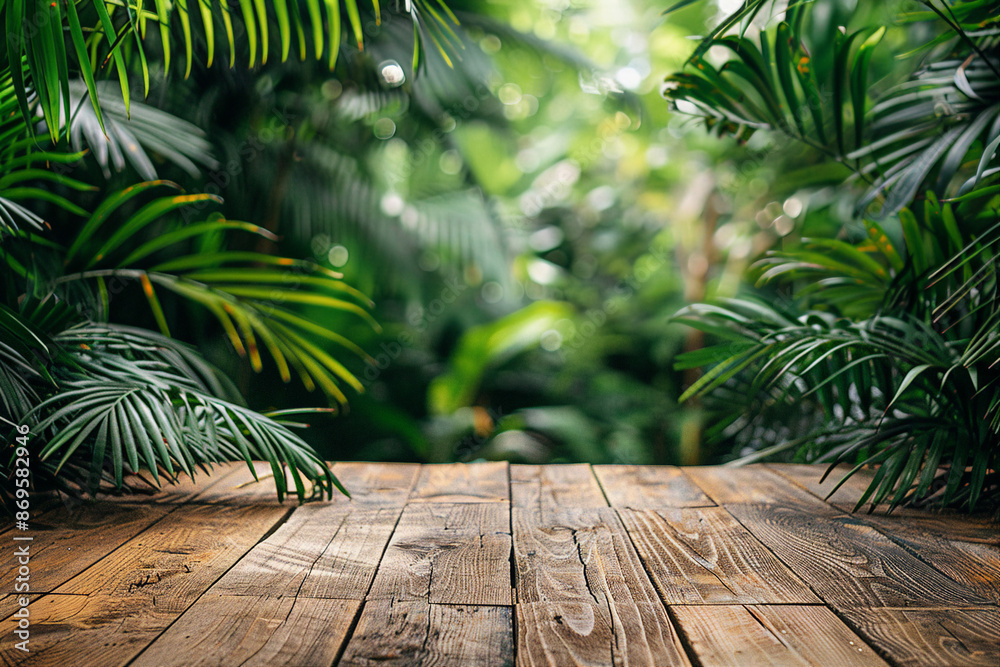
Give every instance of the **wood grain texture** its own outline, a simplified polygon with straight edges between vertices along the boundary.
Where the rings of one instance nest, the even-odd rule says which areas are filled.
[[[944,573],[952,579],[996,604],[1000,604],[1000,546],[976,541],[971,542],[960,539],[948,539],[938,532],[923,530],[920,521],[891,517],[880,517],[874,521],[869,517],[863,517],[863,522],[873,525],[883,534],[889,537],[914,556]]]
[[[10,593],[6,595],[0,596],[0,619],[5,619],[12,614],[20,610],[20,598],[25,597],[29,598],[29,607],[38,599],[42,596],[38,594]],[[1,642],[0,647],[5,646]],[[0,664],[3,664],[1,660]]]
[[[846,464],[839,465],[822,480],[829,466],[820,464],[796,464],[776,463],[774,464],[764,464],[766,468],[792,481],[830,503],[853,507],[862,496],[873,476],[872,469],[862,469],[849,478],[838,488],[837,487],[844,475],[854,467]],[[828,495],[836,488],[834,495]]]
[[[837,488],[843,478],[854,467],[846,464],[838,465],[821,484],[821,480],[829,465],[809,464],[767,464],[766,467],[778,474],[791,480],[797,485],[811,492],[841,510],[849,513],[853,511],[858,501],[865,493],[875,473],[875,468],[866,468],[858,471],[847,479]],[[928,510],[900,506],[892,511],[891,516],[925,517],[929,515]],[[868,503],[857,511],[870,513],[876,516],[887,516],[889,504],[885,503],[873,509]],[[940,514],[962,520],[964,515],[952,509],[935,510]],[[830,495],[834,488],[838,489]]]
[[[30,605],[31,623],[30,652],[26,653],[13,649],[11,639],[16,622],[12,617],[0,622],[3,640],[0,646],[0,665],[27,665],[51,667],[119,667],[127,664],[177,618],[179,612],[170,609],[171,605],[152,604],[150,600],[143,600],[117,595],[66,595],[50,594],[39,598]]]
[[[352,599],[364,600],[401,511],[402,507],[358,506],[327,503],[307,505],[298,508],[280,528],[257,545],[213,586],[213,593],[235,595],[259,595]]]
[[[315,561],[297,593],[300,597],[364,599],[372,584],[385,550],[398,522],[402,508],[390,507],[362,507],[354,508],[323,552],[319,559]]]
[[[0,576],[0,663],[57,667],[207,665],[554,665],[750,665],[994,665],[1000,657],[1000,532],[984,517],[907,512],[905,516],[851,515],[817,497],[805,477],[813,468],[674,468],[558,466],[446,465],[344,463],[333,468],[354,495],[302,506],[276,503],[272,480],[244,485],[251,473],[238,463],[220,475],[147,496],[111,499],[75,509],[51,505],[33,519],[32,590],[31,606],[31,653],[13,651],[13,562],[5,561]]]
[[[340,662],[339,667],[402,666],[433,665],[442,667],[505,666],[513,665],[514,659],[512,642],[511,609],[507,607],[428,604],[424,601],[375,600],[366,602],[357,627]]]
[[[885,662],[830,610],[821,606],[735,606],[714,605],[710,606],[671,606],[671,612],[678,621],[682,632],[702,665],[716,667],[743,667],[747,665],[866,667],[888,667]]]
[[[663,667],[673,665],[690,665],[679,639],[660,604],[617,603],[609,599],[607,604],[568,601],[521,603],[516,606],[518,643],[517,662],[518,667],[568,667],[572,666],[615,667]]]
[[[282,598],[269,597],[221,596],[209,593],[202,597],[132,663],[132,667],[222,667],[226,665],[239,665],[243,667],[328,667],[333,664],[346,639],[352,623],[361,605],[361,601]]]
[[[512,507],[525,508],[532,508],[542,512],[557,511],[567,507],[584,508],[607,507],[608,504],[589,464],[562,464],[558,465],[510,465]]]
[[[596,465],[593,470],[612,506],[645,509],[684,507],[701,507],[715,505],[684,473],[681,468],[673,466],[603,465]]]
[[[907,667],[938,667],[945,665],[952,667],[996,667],[1000,658],[1000,611],[993,606],[974,609],[925,610],[848,608],[841,613],[874,646],[889,655],[894,663]]]
[[[168,514],[173,508],[164,506],[123,504],[99,501],[68,509],[63,507],[47,512],[36,521],[31,522],[31,529],[17,537],[32,537],[31,541],[14,541],[8,537],[4,540],[6,555],[12,555],[17,547],[29,546],[31,575],[30,584],[32,592],[49,592],[78,574],[116,549]],[[5,558],[0,563],[0,591],[13,592],[19,564],[13,557]]]
[[[608,598],[620,603],[659,604],[659,599],[614,509],[568,509],[543,517],[536,511],[514,508],[512,512],[515,562],[519,602],[567,601],[605,605]]]
[[[332,466],[332,470],[351,495],[350,502],[355,505],[365,504],[388,505],[403,505],[407,500],[416,482],[421,468],[420,464],[400,463],[382,463],[340,462]],[[329,502],[342,503],[349,501],[346,497],[339,495]]]
[[[99,594],[115,597],[136,606],[156,606],[158,610],[181,613],[214,582],[233,565],[270,529],[286,514],[286,509],[279,506],[204,506],[190,505],[180,507],[81,574],[59,587],[57,593],[82,595]]]
[[[383,557],[369,595],[369,599],[418,600],[434,603],[480,605],[512,605],[509,561],[511,546],[508,502],[490,502],[486,503],[421,503],[406,506]]]
[[[950,579],[914,556],[870,526],[852,517],[829,518],[815,515],[793,508],[753,504],[733,504],[726,508],[762,542],[778,556],[826,602],[838,610],[858,606],[867,607],[958,606],[987,604],[988,600]]]
[[[821,602],[804,583],[723,508],[705,508],[653,510],[620,509],[619,514],[662,600],[667,604],[802,603],[817,603]]]
[[[246,464],[234,464],[230,471],[209,487],[195,494],[191,500],[192,503],[222,505],[232,504],[239,505],[279,505],[272,469],[265,461],[255,461],[254,468],[257,479]],[[284,503],[289,507],[293,507],[296,503],[293,483],[288,478],[288,486],[292,493],[286,497]]]
[[[900,506],[888,513],[888,504],[881,505],[870,512],[870,504],[866,504],[855,514],[877,527],[884,526],[891,530],[901,524],[911,523],[916,527],[949,539],[961,538],[967,541],[990,543],[1000,547],[1000,524],[989,511],[970,514],[950,508],[937,508],[932,511],[915,507]],[[819,483],[828,466],[808,464],[767,464],[768,468],[799,486],[825,499],[852,467],[845,464],[834,469],[823,483]],[[874,475],[875,470],[866,468],[859,471],[844,482],[828,500],[830,504],[847,513],[853,512],[856,503],[862,497]]]
[[[920,533],[942,540],[955,540],[963,542],[984,544],[1000,548],[1000,524],[990,516],[948,515],[925,514],[920,515],[898,516],[860,515],[864,521],[887,533],[905,535],[909,533]]]
[[[741,467],[704,466],[696,467],[686,467],[682,470],[689,477],[717,503],[721,505],[740,503],[757,503],[796,507],[824,516],[831,516],[843,513],[816,496],[762,465],[755,464]]]
[[[660,600],[613,508],[570,509],[544,513],[539,510],[514,508],[512,512],[515,562],[517,578],[519,646],[529,652],[518,658],[521,664],[685,664],[679,641]]]
[[[510,498],[508,464],[503,462],[466,463],[422,465],[416,486],[410,496],[410,503],[461,503],[508,502]]]
[[[158,485],[148,470],[143,469],[136,475],[126,475],[123,480],[125,488],[120,491],[109,485],[102,485],[99,495],[100,498],[124,504],[136,503],[179,504],[190,502],[199,495],[207,491],[241,468],[246,469],[245,462],[227,462],[206,465],[206,469],[194,468],[194,478],[184,473],[177,474],[177,484],[171,484],[162,475]]]
[[[294,597],[313,568],[333,540],[344,531],[344,523],[352,511],[348,505],[325,504],[298,507],[277,530],[255,546],[213,586],[213,592],[218,594],[254,596],[261,595]],[[363,593],[359,596],[355,594],[354,599],[363,599]]]

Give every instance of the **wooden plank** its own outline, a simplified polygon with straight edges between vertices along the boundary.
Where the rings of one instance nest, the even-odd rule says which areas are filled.
[[[762,503],[778,505],[797,506],[815,513],[830,516],[843,513],[837,509],[824,502],[814,495],[762,465],[756,464],[742,467],[707,466],[695,467],[686,467],[682,470],[718,504],[723,505],[734,503]]]
[[[503,462],[465,463],[422,465],[416,486],[410,497],[410,503],[461,503],[506,502],[510,499],[508,464]]]
[[[688,642],[702,665],[716,667],[743,667],[747,665],[803,666],[816,665],[835,665],[839,667],[888,667],[883,660],[828,609],[822,606],[737,606],[713,605],[709,606],[673,606],[671,610]]]
[[[420,472],[421,465],[406,463],[383,463],[339,462],[332,467],[334,473],[351,495],[350,502],[354,504],[401,505],[405,504]],[[335,496],[332,502],[344,503],[348,499],[343,496]]]
[[[233,596],[220,596],[209,593],[204,596],[141,654],[131,667],[205,667],[223,665],[239,665],[243,667],[328,667],[333,664],[345,640],[362,602],[354,600],[297,599],[293,597],[277,598],[264,595],[255,597]]]
[[[419,464],[390,463],[341,462],[332,465],[332,470],[351,495],[350,498],[336,492],[329,502],[338,503],[401,505],[405,503],[413,487],[420,470]],[[212,504],[277,504],[276,490],[270,466],[265,462],[257,461],[254,465],[259,481],[255,480],[248,467],[244,463],[234,464],[232,470],[216,484],[194,496],[193,502]],[[296,503],[292,481],[288,479],[290,494],[284,502],[290,506]]]
[[[147,598],[138,601],[134,598],[100,594],[86,595],[68,595],[48,594],[33,602],[30,607],[31,633],[28,653],[13,649],[11,640],[17,620],[11,617],[0,622],[0,632],[4,638],[0,648],[0,665],[29,665],[35,667],[123,667],[176,619],[178,613],[164,604],[152,604]]]
[[[852,517],[823,517],[797,508],[755,504],[732,504],[726,508],[762,542],[780,558],[826,602],[839,610],[857,606],[876,607],[944,607],[986,604],[988,600],[950,579],[908,552],[873,528]]]
[[[817,464],[767,464],[768,468],[821,498],[825,499],[841,480],[853,467],[846,464],[839,465],[830,473],[822,483],[820,481],[829,466]],[[875,469],[865,468],[848,478],[826,501],[845,512],[852,512],[858,501],[864,494],[875,473]],[[946,508],[935,510],[933,514],[926,509],[901,506],[892,511],[891,516],[924,517],[939,515],[953,517],[961,521],[967,516],[953,509]],[[870,503],[858,510],[878,516],[887,516],[889,504],[883,504],[871,511]]]
[[[663,667],[690,664],[673,627],[665,618],[663,607],[658,604],[617,603],[608,599],[609,604],[567,601],[520,603],[516,606],[518,647],[517,660],[518,667],[568,667],[572,666],[615,667]]]
[[[50,594],[35,601],[30,607],[34,626],[30,654],[13,655],[9,664],[99,666],[125,665],[164,630],[278,521],[286,514],[281,506],[258,507],[182,506]],[[14,618],[7,618],[0,627],[9,627]]]
[[[351,512],[349,505],[328,504],[308,505],[296,509],[276,531],[257,544],[212,587],[212,593],[236,596],[268,595],[277,597],[286,596],[294,597],[313,567],[336,536],[346,532],[344,523]],[[354,599],[363,599],[363,593],[359,596],[355,594]]]
[[[402,509],[395,507],[363,508],[354,508],[343,525],[314,564],[298,592],[298,597],[337,598],[352,598],[363,599],[370,589],[388,543],[399,520]]]
[[[195,495],[190,502],[201,504],[226,505],[279,505],[271,467],[267,462],[255,461],[256,480],[246,464],[238,464],[215,484]],[[288,479],[291,494],[286,496],[285,503],[288,507],[293,507],[297,502],[292,481]]]
[[[722,507],[654,510],[619,509],[619,514],[662,600],[667,604],[802,603],[817,603],[821,602],[807,586]]]
[[[235,595],[267,594],[325,598],[364,599],[372,582],[379,562],[419,471],[419,464],[338,463],[333,471],[352,494],[351,501],[344,497],[299,507],[279,529],[259,544],[212,588],[215,593]]]
[[[522,508],[536,508],[543,512],[559,510],[566,507],[586,508],[597,507],[606,507],[608,503],[588,464],[563,464],[559,465],[511,465],[510,469],[512,506]]]
[[[512,642],[511,611],[510,607],[429,604],[425,601],[374,600],[366,602],[357,627],[340,662],[340,667],[433,665],[444,667],[465,667],[475,665],[512,665],[514,660]]]
[[[844,464],[838,466],[828,475],[824,481],[820,481],[828,469],[828,465],[818,464],[796,464],[776,463],[766,464],[767,468],[792,481],[832,504],[845,505],[852,508],[864,493],[873,476],[873,471],[869,469],[860,470],[846,481],[833,495],[827,498],[828,494],[835,488],[845,474],[854,467]]]
[[[568,509],[542,517],[538,512],[516,508],[512,512],[512,521],[519,602],[565,601],[604,604],[606,599],[639,604],[659,604],[659,599],[614,509]]]
[[[632,660],[636,664],[685,664],[679,640],[614,508],[572,509],[543,513],[539,510],[515,508],[512,512],[518,601],[519,637],[535,637],[524,645],[519,638],[519,647],[539,642],[537,650],[529,653],[537,664],[593,664],[613,664],[604,660]],[[560,619],[578,619],[565,628],[561,627]]]
[[[370,587],[380,560],[401,512],[402,507],[354,506],[350,504],[317,503],[299,507],[280,528],[257,545],[213,586],[212,593],[234,595],[259,595],[352,599],[364,599]]]
[[[845,609],[842,613],[870,642],[897,664],[909,667],[969,666],[996,667],[1000,658],[1000,611],[993,606],[974,609]]]
[[[680,468],[672,466],[599,465],[594,467],[594,471],[612,506],[646,509],[711,506],[715,504],[688,478]]]
[[[51,512],[66,511],[67,507],[64,497],[58,495],[53,492],[32,492],[30,499],[29,531],[36,522],[47,523],[46,515]],[[0,536],[4,536],[4,540],[10,540],[9,533],[15,530],[15,525],[14,517],[5,511],[3,518],[0,522]]]
[[[134,605],[142,606],[152,604],[153,599],[158,610],[181,613],[215,581],[234,564],[270,529],[283,518],[287,510],[280,506],[200,506],[190,505],[179,508],[81,574],[59,587],[57,593],[83,595],[101,594],[118,597]]]
[[[428,503],[409,505],[405,508],[379,567],[368,599],[419,600],[434,603],[480,605],[512,605],[509,556],[511,548],[508,502],[483,503]]]
[[[899,533],[921,533],[939,539],[982,544],[1000,548],[1000,525],[989,516],[950,515],[911,515],[907,517],[871,515],[859,515],[864,521],[889,534]]]
[[[938,533],[922,530],[921,521],[889,517],[880,517],[874,521],[869,517],[864,517],[864,523],[873,524],[882,533],[905,548],[908,552],[942,572],[952,579],[996,604],[1000,604],[1000,547],[980,542],[968,542],[958,539],[946,539]]]
[[[170,484],[162,475],[158,486],[149,471],[144,469],[138,474],[125,476],[123,480],[125,488],[122,492],[117,492],[112,486],[103,486],[99,497],[119,503],[137,503],[180,504],[188,502],[200,494],[204,493],[241,468],[246,468],[245,462],[227,462],[210,465],[207,471],[195,467],[193,478],[184,473],[178,473],[177,484]]]
[[[900,506],[888,514],[888,505],[881,505],[869,513],[870,504],[866,504],[857,514],[877,527],[885,527],[892,531],[897,525],[911,523],[921,531],[931,532],[948,539],[958,538],[969,542],[981,542],[1000,546],[1000,524],[989,511],[970,514],[950,508],[929,510],[924,508]],[[828,466],[808,464],[768,464],[768,468],[821,498],[825,498],[852,467],[845,464],[838,466],[822,484],[820,480]],[[829,499],[829,503],[847,513],[852,513],[857,502],[865,492],[874,474],[873,469],[862,469],[846,481]]]
[[[11,555],[19,547],[29,547],[31,573],[30,586],[33,592],[49,592],[86,569],[159,520],[171,511],[172,507],[149,505],[124,505],[103,501],[97,501],[68,509],[64,507],[46,513],[37,521],[31,523],[31,529],[17,537],[32,537],[30,541],[14,541],[7,537]],[[5,558],[0,571],[0,591],[13,591],[19,563],[12,557]]]
[[[21,609],[20,598],[25,597],[29,597],[29,614],[30,608],[34,601],[42,596],[37,594],[11,593],[0,597],[0,619],[4,619]],[[0,647],[5,646],[1,642]],[[3,664],[1,660],[0,664]]]

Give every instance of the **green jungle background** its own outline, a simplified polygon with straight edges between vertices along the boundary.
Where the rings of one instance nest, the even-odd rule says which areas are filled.
[[[10,449],[0,464],[13,480],[16,458],[31,453],[33,485],[87,493],[145,467],[163,479],[214,461],[264,458],[273,464],[279,493],[333,494],[336,481],[320,460],[473,461],[693,464],[772,459],[880,464],[869,501],[952,503],[970,509],[997,502],[1000,449],[1000,313],[996,266],[1000,226],[1000,3],[983,0],[765,2],[761,0],[644,1],[251,0],[0,0],[7,37],[0,68],[0,425]]]

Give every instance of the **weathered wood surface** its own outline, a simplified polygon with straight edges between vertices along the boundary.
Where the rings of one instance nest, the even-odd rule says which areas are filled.
[[[393,666],[430,665],[452,667],[464,667],[468,665],[513,665],[513,630],[510,606],[491,606],[432,604],[422,601],[373,600],[367,603],[339,666]]]
[[[31,529],[26,535],[34,538],[29,542],[14,542],[10,536],[3,540],[17,547],[30,543],[31,571],[31,590],[35,592],[50,592],[104,557],[167,515],[173,508],[157,505],[129,505],[102,501],[95,504],[51,510],[30,523]],[[12,558],[0,563],[0,591],[13,592],[19,564]]]
[[[769,606],[676,606],[673,612],[692,649],[702,664],[742,666],[747,665],[828,665],[842,667],[865,667],[886,666],[884,661],[826,607],[818,606],[773,605]]]
[[[206,594],[130,665],[134,667],[205,667],[217,665],[234,665],[264,667],[275,664],[326,667],[334,662],[349,633],[351,625],[360,605],[360,601],[267,596],[235,596]]]
[[[845,618],[869,639],[870,644],[891,656],[897,664],[918,666],[967,665],[995,667],[1000,661],[1000,611],[995,606],[978,608],[939,610],[917,609],[877,609],[855,608],[844,611]]]
[[[823,467],[767,465],[739,469],[710,467],[468,464],[435,465],[340,463],[333,470],[353,495],[306,505],[276,502],[269,467],[257,465],[258,483],[245,465],[229,465],[178,486],[70,507],[47,501],[26,533],[0,525],[4,544],[0,578],[0,664],[88,667],[409,665],[631,666],[690,665],[994,665],[1000,664],[1000,531],[989,517],[907,511],[890,514],[849,514],[866,483],[861,476],[824,500],[836,481],[819,482]],[[18,572],[13,536],[30,536],[30,653],[15,648]]]
[[[478,605],[511,605],[509,509],[505,503],[416,503],[406,507],[383,557],[369,594],[368,599],[423,600],[430,603]]]
[[[622,518],[661,597],[668,604],[764,604],[817,603],[821,602],[805,584],[731,515],[724,508],[708,508],[665,510],[621,510]]]
[[[715,505],[686,475],[681,468],[670,466],[599,465],[592,468],[612,506],[640,509],[652,509],[686,507],[703,507]]]

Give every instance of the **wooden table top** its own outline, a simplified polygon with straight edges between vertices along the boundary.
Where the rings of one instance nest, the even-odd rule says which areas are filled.
[[[354,496],[321,503],[277,503],[271,480],[254,483],[246,465],[233,465],[153,495],[123,497],[38,512],[25,533],[3,525],[0,656],[3,665],[178,667],[215,666],[478,665],[735,665],[1000,665],[1000,533],[989,517],[902,510],[890,516],[848,513],[866,483],[860,476],[823,501],[835,479],[820,486],[821,466],[756,465],[743,468],[561,465],[531,466],[485,463],[436,465],[339,463],[333,469]],[[29,653],[16,649],[19,567],[14,548],[30,545]]]

